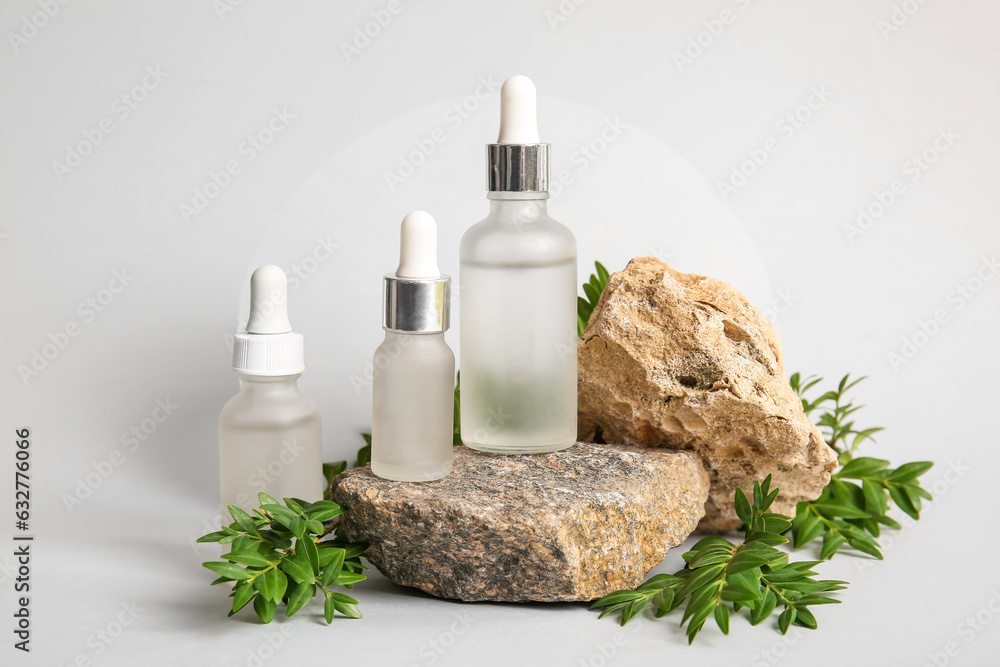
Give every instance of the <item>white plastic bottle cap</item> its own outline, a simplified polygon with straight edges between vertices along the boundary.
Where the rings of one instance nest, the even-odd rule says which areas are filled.
[[[501,95],[500,127],[497,144],[536,144],[540,142],[537,126],[537,97],[535,85],[528,77],[521,75],[510,76],[501,86]]]
[[[399,278],[420,279],[435,279],[441,276],[437,263],[437,235],[436,222],[431,215],[423,211],[413,211],[405,216],[401,224],[400,239],[400,260],[396,273]]]
[[[287,313],[287,277],[280,267],[273,265],[263,265],[253,272],[250,282],[250,313],[245,332],[235,334],[233,365],[235,371],[253,375],[275,376],[298,374],[304,372],[304,341],[302,335],[292,332]]]

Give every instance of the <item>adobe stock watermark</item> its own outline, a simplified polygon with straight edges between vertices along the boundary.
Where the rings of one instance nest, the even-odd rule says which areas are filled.
[[[399,358],[403,350],[413,344],[415,336],[399,336],[388,345],[380,345],[371,359],[366,359],[362,375],[352,374],[349,378],[356,395],[361,395],[362,391],[371,387],[375,378],[392,365],[395,360]]]
[[[969,277],[955,285],[946,295],[945,302],[926,319],[919,319],[911,333],[904,336],[899,347],[887,353],[887,361],[894,372],[899,372],[902,367],[909,363],[951,322],[954,315],[963,309],[978,296],[984,288],[1000,271],[1000,261],[995,254],[988,257],[982,257],[979,266]]]
[[[581,6],[589,0],[561,0],[558,4],[544,12],[544,16],[551,30],[554,31],[562,24],[566,22],[577,10]]]
[[[15,55],[32,40],[61,12],[63,7],[69,4],[72,0],[37,0],[36,4],[39,10],[21,17],[20,25],[17,32],[11,31],[7,33],[8,40]]]
[[[884,39],[888,41],[891,35],[902,29],[909,21],[929,0],[903,0],[901,3],[893,4],[891,14],[886,18],[880,19],[875,23]]]
[[[909,157],[902,165],[901,177],[892,180],[886,188],[875,190],[871,201],[857,209],[857,217],[853,223],[844,223],[843,228],[847,240],[853,243],[864,234],[879,220],[886,215],[902,195],[906,194],[908,190],[907,182],[916,183],[925,175],[940,158],[952,148],[960,136],[949,126],[937,130],[937,135],[930,145]]]
[[[923,667],[945,667],[952,664],[953,660],[961,655],[963,647],[971,644],[988,629],[1000,613],[1000,589],[995,589],[983,594],[982,607],[967,616],[955,626],[953,637],[937,649],[927,653],[927,660],[923,663]]]
[[[679,73],[684,73],[685,69],[691,66],[722,36],[729,26],[736,21],[738,14],[729,8],[723,8],[718,15],[702,21],[703,29],[689,37],[684,47],[673,52],[673,59]],[[753,0],[731,0],[732,4],[736,5],[740,11],[744,11],[751,6]]]
[[[85,642],[86,651],[78,652],[71,662],[65,663],[66,667],[91,667],[93,659],[101,657],[139,618],[145,610],[133,600],[129,602],[120,602],[120,609],[110,621],[98,628],[88,636]]]
[[[272,626],[261,632],[261,641],[253,647],[247,648],[244,659],[237,663],[233,663],[233,667],[261,667],[277,654],[280,649],[285,646],[288,640],[294,633],[294,627],[290,624],[283,624],[276,627]]]
[[[183,202],[178,205],[178,211],[184,223],[189,223],[200,214],[232,184],[234,179],[243,172],[244,167],[255,161],[261,153],[268,149],[278,136],[287,130],[296,116],[284,107],[273,107],[270,117],[260,128],[246,136],[237,146],[235,156],[226,161],[218,171],[210,170],[203,184],[192,189],[192,199],[188,202]]]
[[[245,0],[212,0],[212,7],[220,23],[224,22],[228,16],[245,5]]]
[[[800,300],[798,296],[789,288],[777,289],[777,291],[768,308],[764,309],[761,313],[772,323],[776,323],[780,318],[780,316],[789,312],[794,304]]]
[[[807,631],[800,626],[792,625],[787,633],[774,640],[768,647],[757,652],[751,659],[750,663],[751,667],[772,667],[788,656],[791,651],[799,642],[802,638],[808,636]]]
[[[348,64],[350,63],[373,43],[404,9],[404,0],[389,0],[384,7],[370,12],[371,19],[360,25],[355,27],[350,41],[342,41],[339,46],[342,54]]]
[[[578,663],[579,667],[607,667],[619,654],[620,650],[628,644],[633,636],[641,632],[642,626],[638,624],[632,624],[616,629],[608,640],[596,642],[592,652],[588,657],[580,659]]]
[[[92,470],[82,476],[76,478],[72,493],[63,492],[60,496],[67,513],[71,515],[96,493],[99,488],[126,462],[130,455],[138,451],[181,406],[173,402],[169,397],[155,399],[153,409],[150,414],[121,434],[120,439],[121,448],[114,449],[104,458],[91,464]]]
[[[417,654],[420,658],[419,662],[410,662],[408,667],[421,667],[433,665],[474,626],[469,611],[466,610],[460,613],[456,612],[453,617],[454,619],[447,628],[441,631],[434,637],[426,641],[419,647]]]
[[[732,195],[744,187],[749,181],[769,160],[781,148],[782,142],[790,139],[810,121],[829,101],[833,96],[824,83],[811,87],[808,94],[802,103],[782,116],[773,126],[778,135],[769,137],[759,146],[746,151],[747,158],[732,168],[726,181],[718,180],[715,187],[724,202]]]
[[[440,124],[427,133],[413,140],[414,149],[398,155],[396,169],[384,171],[383,176],[389,189],[392,193],[419,169],[436,152],[438,147],[448,141],[449,133],[457,130],[482,107],[484,102],[492,98],[503,83],[493,79],[492,75],[478,77],[477,85],[471,93],[447,109],[442,115]]]
[[[76,312],[78,318],[72,318],[56,331],[47,333],[47,341],[30,351],[28,364],[20,364],[15,368],[25,387],[47,369],[56,358],[69,347],[73,340],[80,335],[86,326],[94,322],[98,315],[105,312],[134,279],[127,268],[112,270],[110,279],[105,287],[88,296],[77,305]]]
[[[77,169],[82,166],[88,157],[118,128],[120,123],[128,119],[168,77],[169,73],[162,70],[159,65],[150,65],[145,68],[142,78],[134,85],[114,99],[109,105],[110,115],[104,116],[92,126],[84,129],[79,139],[65,147],[63,161],[53,160],[50,164],[54,174],[60,183]]]
[[[614,118],[606,117],[601,127],[589,141],[578,146],[570,156],[570,163],[574,169],[564,169],[555,174],[549,187],[550,199],[558,198],[566,188],[573,184],[578,176],[588,170],[624,133],[630,126],[616,115]]]

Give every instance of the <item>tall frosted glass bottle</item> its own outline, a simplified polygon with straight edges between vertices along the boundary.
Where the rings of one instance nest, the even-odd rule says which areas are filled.
[[[535,117],[535,88],[528,78],[514,75],[501,88],[501,127],[497,144],[488,145],[490,214],[465,232],[460,247],[460,281],[461,429],[464,445],[488,452],[516,454],[551,452],[570,447],[576,440],[577,396],[576,242],[570,230],[547,214],[549,144],[539,143]]]

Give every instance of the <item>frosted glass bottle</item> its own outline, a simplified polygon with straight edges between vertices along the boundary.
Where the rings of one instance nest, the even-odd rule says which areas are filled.
[[[461,426],[462,442],[473,449],[501,453],[536,453],[558,451],[576,442],[577,396],[576,242],[570,230],[547,214],[546,192],[490,192],[490,215],[467,230],[460,245]]]
[[[245,330],[234,336],[233,367],[241,382],[241,391],[222,408],[219,420],[220,492],[223,516],[227,516],[226,505],[233,504],[248,512],[259,505],[257,493],[262,491],[276,498],[293,497],[312,502],[322,499],[325,484],[322,472],[322,443],[320,414],[315,404],[299,390],[297,380],[305,369],[303,335],[292,332],[287,313],[287,278],[280,266],[264,265],[254,271],[250,280],[250,312]]]
[[[386,331],[385,339],[375,352],[375,367],[381,369],[373,385],[372,440],[372,471],[381,478],[404,481],[426,481],[440,479],[450,474],[452,467],[455,355],[445,341],[444,333],[411,334]]]
[[[501,87],[500,131],[496,143],[487,145],[487,186],[491,214],[465,232],[460,247],[460,274],[461,432],[464,445],[488,452],[515,454],[552,452],[574,445],[577,429],[577,260],[575,239],[569,229],[547,215],[550,144],[540,142],[537,124],[535,85],[526,77],[518,75],[508,78]]]
[[[450,277],[440,272],[437,263],[437,226],[432,216],[424,211],[413,211],[405,216],[400,227],[400,262],[395,272],[383,277],[383,317],[384,341],[375,351],[373,365],[377,372],[373,381],[371,469],[379,477],[398,481],[417,482],[437,480],[450,474],[453,461],[455,356],[444,338],[450,324]]]
[[[298,375],[264,376],[238,373],[241,383],[241,391],[225,405],[220,414],[219,429],[222,508],[231,503],[249,512],[258,506],[257,493],[262,491],[276,498],[296,497],[313,503],[323,498],[321,417],[317,407],[297,386]]]

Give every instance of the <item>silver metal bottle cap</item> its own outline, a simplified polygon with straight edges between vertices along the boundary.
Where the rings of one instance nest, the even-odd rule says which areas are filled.
[[[488,190],[492,192],[502,191],[517,192],[548,192],[550,166],[549,161],[550,143],[538,143],[536,144],[487,144],[488,178]]]
[[[383,328],[388,331],[408,333],[435,333],[447,331],[450,326],[450,277],[443,274],[437,279],[417,279],[401,278],[393,274],[385,274],[383,294],[384,299]]]

